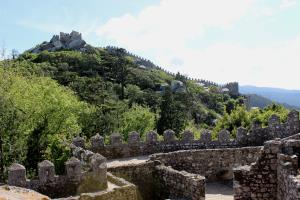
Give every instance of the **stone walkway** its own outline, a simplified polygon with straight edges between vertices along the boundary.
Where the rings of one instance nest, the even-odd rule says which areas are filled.
[[[227,184],[216,182],[212,182],[214,183],[206,183],[206,200],[233,200],[233,188]]]
[[[108,168],[112,167],[127,166],[125,165],[138,164],[143,163],[149,160],[149,156],[141,156],[137,157],[125,158],[120,159],[110,160],[107,161],[107,166]]]

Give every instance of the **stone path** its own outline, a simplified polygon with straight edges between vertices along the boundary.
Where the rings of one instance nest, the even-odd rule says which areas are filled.
[[[137,157],[125,158],[120,159],[110,160],[107,161],[107,166],[108,168],[113,167],[124,166],[134,164],[138,164],[143,163],[149,160],[149,156],[141,156]]]
[[[227,184],[216,182],[212,182],[214,183],[206,183],[206,200],[233,200],[233,188]]]

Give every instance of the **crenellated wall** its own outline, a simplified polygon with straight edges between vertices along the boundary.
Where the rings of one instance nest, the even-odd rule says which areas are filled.
[[[26,178],[26,171],[25,167],[19,164],[15,163],[10,166],[8,170],[8,185],[17,186],[32,189],[42,193],[53,198],[70,196],[88,192],[93,192],[106,189],[107,187],[107,178],[106,174],[107,170],[106,162],[106,158],[105,158],[99,154],[93,154],[89,159],[88,165],[83,166],[81,162],[77,158],[73,157],[68,160],[65,164],[66,175],[55,175],[55,167],[53,163],[47,160],[45,160],[38,164],[38,179],[34,180],[30,180]]]
[[[145,142],[141,140],[138,132],[130,132],[127,143],[124,142],[122,136],[116,132],[110,136],[110,144],[106,145],[104,142],[104,138],[98,134],[92,137],[90,141],[91,146],[85,146],[85,142],[83,138],[78,137],[73,139],[73,145],[89,149],[90,151],[99,153],[109,159],[131,157],[144,155],[148,155],[156,153],[163,153],[176,151],[180,150],[201,149],[232,148],[252,146],[262,146],[265,141],[271,140],[277,138],[284,138],[300,132],[299,112],[295,111],[291,111],[288,116],[287,122],[282,124],[281,124],[278,116],[274,115],[269,118],[269,126],[264,128],[259,124],[254,123],[249,133],[245,128],[239,128],[235,139],[231,139],[229,131],[223,130],[218,134],[217,140],[212,140],[211,132],[206,130],[202,132],[200,140],[195,140],[193,132],[187,131],[184,132],[181,140],[175,139],[175,133],[171,130],[166,130],[163,135],[163,141],[158,141],[158,134],[153,131],[147,133]]]
[[[116,133],[111,135],[109,145],[105,145],[104,138],[98,134],[91,138],[90,146],[85,145],[85,139],[78,137],[74,138],[71,148],[74,156],[65,163],[65,175],[56,175],[54,164],[46,160],[38,164],[38,179],[29,181],[26,177],[26,170],[24,166],[15,163],[10,166],[8,172],[8,184],[33,189],[54,198],[67,197],[68,200],[83,199],[117,199],[135,200],[141,198],[147,200],[167,198],[204,199],[205,193],[205,178],[209,181],[220,180],[230,180],[234,176],[234,198],[238,200],[250,199],[265,200],[277,199],[282,200],[289,200],[300,199],[300,176],[299,172],[300,164],[298,157],[300,156],[300,134],[296,134],[300,131],[299,113],[291,110],[285,123],[280,123],[279,117],[275,115],[270,117],[268,127],[263,127],[259,124],[253,124],[250,132],[243,128],[238,128],[236,139],[231,139],[229,131],[221,130],[216,140],[212,140],[212,134],[208,131],[203,131],[200,140],[195,140],[193,132],[185,131],[180,140],[176,140],[175,133],[171,130],[166,130],[163,135],[163,141],[158,141],[158,135],[152,131],[146,135],[146,141],[141,141],[140,136],[137,132],[130,132],[127,143],[122,140],[121,135]],[[149,161],[137,164],[107,168],[105,156],[110,159],[136,156],[151,155]],[[132,182],[132,184],[107,173],[107,170],[120,177]]]

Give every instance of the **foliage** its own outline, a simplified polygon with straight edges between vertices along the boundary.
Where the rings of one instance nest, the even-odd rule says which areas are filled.
[[[112,132],[120,131],[127,139],[129,131],[139,131],[142,135],[149,130],[157,128],[158,133],[162,134],[165,129],[172,129],[178,134],[186,128],[190,128],[198,133],[204,128],[212,129],[217,118],[218,120],[216,131],[222,128],[233,130],[241,124],[248,126],[252,120],[259,120],[265,123],[265,119],[273,110],[257,114],[244,111],[239,99],[234,99],[228,95],[222,94],[217,87],[205,88],[194,81],[179,73],[172,75],[156,67],[149,68],[139,67],[137,57],[131,56],[123,49],[117,49],[112,52],[105,49],[92,47],[88,52],[69,51],[43,52],[36,54],[26,52],[20,55],[17,59],[0,61],[0,143],[1,149],[5,153],[0,153],[2,161],[0,167],[16,161],[26,164],[29,169],[36,167],[36,163],[43,159],[50,159],[56,164],[58,172],[62,172],[63,162],[70,154],[67,144],[73,136],[79,134],[87,138],[99,133],[107,138]],[[174,79],[183,82],[186,89],[182,92],[172,91],[169,87]],[[277,108],[280,113],[285,111]],[[164,91],[163,86],[168,86]]]
[[[152,113],[149,108],[145,108],[141,106],[137,105],[133,105],[129,110],[123,113],[121,121],[121,125],[119,129],[120,132],[122,133],[127,141],[128,135],[129,132],[136,131],[140,133],[142,137],[147,132],[154,129],[155,127],[155,117],[156,119],[155,113]]]
[[[171,87],[167,87],[164,92],[162,99],[162,102],[160,108],[160,117],[157,124],[157,133],[162,134],[165,130],[170,129],[174,130],[176,132],[175,133],[179,134],[184,128],[187,122],[187,115],[184,109],[184,105],[174,99],[174,96],[170,88]]]
[[[288,112],[290,112],[286,108],[280,105],[273,104],[263,109],[253,109],[249,111],[248,112],[244,106],[238,106],[229,113],[227,113],[220,119],[218,121],[215,128],[214,129],[214,136],[216,136],[221,129],[225,129],[231,132],[233,138],[234,136],[235,138],[236,132],[238,127],[244,127],[248,129],[250,129],[251,124],[254,122],[260,122],[263,126],[267,126],[268,125],[268,121],[271,116],[271,115],[275,114],[279,116],[282,122],[286,120]]]
[[[88,107],[85,103],[78,101],[71,91],[60,86],[54,81],[49,78],[32,76],[24,77],[14,72],[7,70],[0,70],[0,92],[2,101],[1,104],[1,126],[0,130],[3,137],[3,145],[4,155],[12,155],[7,157],[3,164],[7,165],[16,160],[25,164],[30,168],[36,168],[37,163],[43,159],[49,159],[54,161],[58,158],[47,149],[51,147],[49,144],[53,137],[59,138],[61,143],[63,139],[69,140],[75,135],[81,132],[80,123],[80,112]],[[45,154],[47,150],[49,153]]]

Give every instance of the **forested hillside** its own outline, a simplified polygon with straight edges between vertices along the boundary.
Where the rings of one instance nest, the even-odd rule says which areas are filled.
[[[292,90],[277,88],[264,87],[246,86],[240,86],[240,92],[243,94],[256,94],[262,96],[271,100],[279,103],[288,105],[300,108],[300,101],[299,103],[300,95],[300,91],[298,90]]]
[[[262,96],[254,94],[249,94],[245,95],[247,99],[247,106],[249,109],[253,107],[265,108],[264,107],[274,104],[276,102]],[[300,110],[299,107],[289,105],[289,104],[284,103],[280,103],[280,104],[289,109],[291,109]]]
[[[82,52],[74,50],[43,51],[36,53],[25,52],[17,58],[0,61],[0,146],[1,172],[5,171],[5,166],[17,161],[25,165],[31,176],[35,176],[37,163],[44,159],[48,159],[54,162],[58,172],[63,172],[63,164],[69,155],[69,144],[73,136],[80,135],[88,139],[97,133],[105,137],[108,143],[108,136],[114,132],[120,132],[126,141],[129,132],[134,131],[140,132],[142,139],[147,131],[156,130],[161,135],[165,129],[173,129],[180,139],[183,129],[191,129],[199,139],[201,129],[212,129],[216,135],[219,130],[224,128],[233,131],[232,137],[237,127],[242,125],[249,128],[251,121],[258,120],[265,123],[268,116],[273,113],[279,113],[284,121],[287,112],[283,107],[271,106],[265,110],[249,113],[245,110],[243,97],[230,95],[222,92],[216,86],[206,87],[178,73],[174,76],[154,67],[141,67],[136,57],[128,55],[124,49],[116,49],[112,52],[105,48],[97,48],[89,46],[88,51]]]

